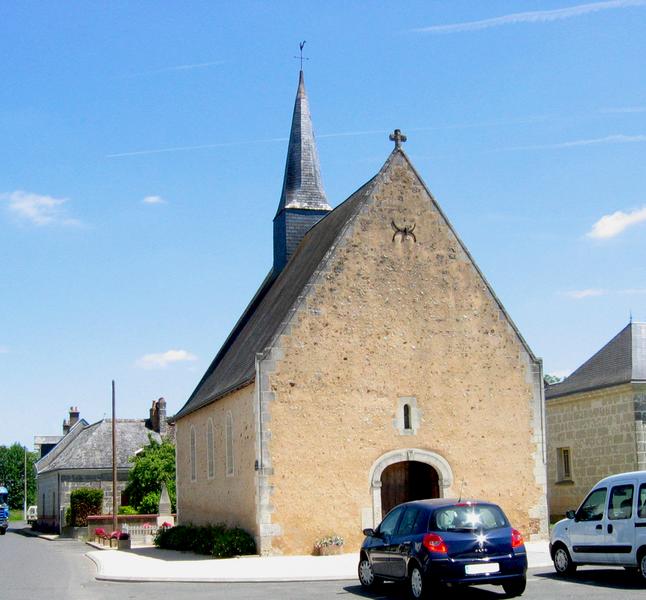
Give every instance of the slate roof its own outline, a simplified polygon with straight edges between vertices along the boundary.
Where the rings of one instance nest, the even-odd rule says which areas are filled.
[[[299,75],[299,84],[293,114],[282,191],[277,213],[286,208],[321,210],[331,210],[326,197],[322,184],[318,154],[315,141],[308,99],[305,89],[302,69]]]
[[[563,381],[546,387],[545,392],[546,399],[560,397],[564,395],[592,390],[632,382],[646,382],[646,323],[630,323],[593,356],[582,365]]]
[[[457,235],[403,150],[396,147],[377,175],[370,180],[320,221],[306,234],[296,252],[278,276],[270,272],[186,403],[173,419],[177,420],[226,395],[251,383],[255,377],[255,356],[269,347],[301,296],[305,295],[307,285],[325,260],[326,256],[334,247],[346,228],[365,202],[369,199],[380,176],[388,169],[395,156],[401,156],[419,179],[431,199],[462,247],[531,358],[537,360],[463,243]]]
[[[52,451],[36,463],[36,469],[38,474],[64,469],[90,469],[103,470],[112,468],[112,420],[104,419],[91,425],[82,420],[75,424],[70,431]],[[144,420],[137,420],[117,419],[116,426],[117,450],[117,469],[128,469],[133,465],[129,460],[137,451],[149,443],[149,434],[157,441],[161,441],[159,434],[146,427]]]

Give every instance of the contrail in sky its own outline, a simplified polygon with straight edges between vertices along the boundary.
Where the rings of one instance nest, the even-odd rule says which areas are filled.
[[[147,71],[123,75],[128,78],[167,72],[180,71],[186,71],[217,66],[225,64],[225,61],[218,61],[179,65],[155,69]]]
[[[535,11],[516,13],[481,20],[458,23],[417,28],[409,31],[415,32],[445,34],[481,30],[512,24],[525,23],[543,23],[573,18],[605,10],[625,8],[646,5],[646,0],[608,0],[600,2],[583,4],[559,9]]]
[[[614,134],[599,138],[583,139],[551,144],[516,146],[498,149],[501,151],[526,150],[543,149],[555,149],[607,144],[641,143],[646,142],[646,135],[636,135]]]

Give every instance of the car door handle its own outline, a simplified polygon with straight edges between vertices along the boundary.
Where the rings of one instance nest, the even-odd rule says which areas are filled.
[[[612,524],[608,524],[607,528],[607,532],[610,534],[613,533],[613,526]]]
[[[602,525],[599,524],[598,526],[597,524],[595,529],[598,530],[602,530]]]

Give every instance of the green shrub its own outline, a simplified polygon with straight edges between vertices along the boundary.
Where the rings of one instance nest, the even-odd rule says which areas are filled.
[[[255,554],[256,550],[255,542],[250,534],[239,528],[228,528],[222,524],[202,526],[181,525],[170,528],[161,528],[153,543],[160,548],[184,551],[192,551],[199,554],[211,555],[217,558],[224,558],[242,555]]]
[[[160,492],[153,491],[145,494],[141,500],[138,506],[138,510],[139,514],[157,514],[158,512],[160,497]]]
[[[72,525],[72,518],[71,507],[67,507],[65,511],[65,526],[69,527],[70,526]]]
[[[118,510],[118,514],[123,515],[134,515],[138,514],[137,510],[133,507],[128,505],[121,505]]]
[[[102,514],[103,492],[101,489],[91,488],[79,488],[71,492],[70,497],[70,521],[72,526],[79,527],[87,526],[87,517],[90,515]]]

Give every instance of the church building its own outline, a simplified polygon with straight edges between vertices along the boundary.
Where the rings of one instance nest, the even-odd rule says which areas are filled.
[[[243,527],[255,536],[260,554],[311,554],[318,538],[334,534],[344,538],[346,552],[359,549],[363,528],[376,526],[390,508],[406,500],[436,497],[482,498],[499,503],[526,538],[547,536],[547,519],[542,364],[534,355],[404,151],[405,136],[397,129],[391,136],[394,148],[377,174],[333,210],[328,202],[322,184],[309,106],[301,70],[293,116],[282,192],[274,222],[274,265],[184,406],[176,415],[178,515],[179,523],[226,523]]]

